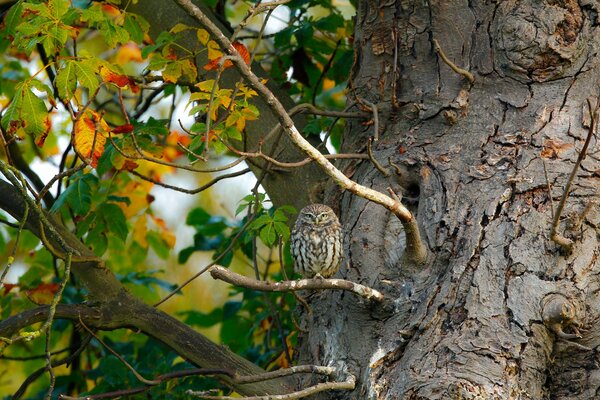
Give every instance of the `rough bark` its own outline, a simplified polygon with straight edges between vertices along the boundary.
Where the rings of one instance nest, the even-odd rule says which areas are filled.
[[[585,98],[599,96],[600,67],[597,54],[600,41],[597,3],[580,1],[413,1],[379,2],[367,0],[359,2],[355,40],[357,56],[351,82],[355,95],[378,105],[382,127],[374,151],[379,160],[389,159],[402,168],[402,174],[387,178],[366,163],[348,163],[345,169],[357,182],[383,191],[388,185],[402,191],[416,214],[433,257],[427,266],[418,268],[402,259],[404,240],[400,223],[382,208],[350,195],[340,197],[341,218],[346,231],[345,262],[338,276],[373,287],[396,300],[393,313],[366,306],[349,294],[332,292],[314,296],[304,322],[309,333],[303,337],[299,351],[301,362],[342,365],[359,376],[356,392],[319,397],[343,399],[588,399],[600,396],[600,375],[596,347],[600,345],[598,288],[599,214],[596,206],[591,207],[579,225],[577,219],[597,194],[600,163],[594,140],[573,185],[560,229],[577,242],[572,254],[566,255],[550,240],[551,197],[556,205],[590,125]],[[344,151],[355,152],[364,148],[373,128],[349,123]],[[437,57],[431,40],[437,39],[449,59],[476,76],[473,85]],[[542,162],[546,163],[553,196],[549,196]]]

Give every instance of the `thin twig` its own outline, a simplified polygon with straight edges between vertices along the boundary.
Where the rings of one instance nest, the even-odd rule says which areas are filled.
[[[549,179],[547,170],[546,163],[543,157],[542,158],[542,162],[547,188],[548,195],[550,204],[551,216],[553,220],[554,218],[554,208],[552,194],[551,185]]]
[[[209,188],[221,180],[239,176],[243,175],[251,171],[247,168],[242,170],[226,174],[220,175],[216,177],[212,180],[206,184],[202,186],[195,189],[187,189],[183,188],[173,185],[167,184],[155,179],[146,176],[135,171],[130,171],[130,173],[142,179],[155,184],[162,187],[176,191],[188,194],[196,194],[201,192]]]
[[[282,292],[302,290],[323,290],[327,289],[334,290],[343,290],[350,291],[368,300],[379,301],[383,301],[384,297],[382,293],[374,289],[356,283],[351,281],[340,279],[303,279],[295,281],[282,281],[278,282],[260,281],[238,274],[220,266],[216,265],[210,268],[210,273],[213,278],[227,282],[237,286],[261,291],[276,292]]]
[[[373,103],[365,99],[360,99],[359,101],[367,105],[371,110],[373,117],[373,130],[374,128],[373,138],[374,142],[379,140],[379,116],[378,107]]]
[[[151,386],[159,385],[163,381],[159,380],[149,380],[145,378],[135,370],[135,368],[128,363],[124,358],[109,346],[101,339],[89,328],[85,324],[81,318],[79,320],[80,325],[91,335],[100,343],[112,354],[120,360],[134,375],[138,380],[146,385]]]
[[[467,78],[472,85],[475,80],[474,76],[468,71],[464,69],[459,67],[455,64],[448,58],[444,52],[436,39],[432,39],[433,45],[434,45],[434,49],[440,58],[455,72]]]
[[[230,243],[227,248],[223,250],[219,256],[215,258],[212,262],[181,284],[162,299],[158,302],[153,305],[153,307],[157,307],[179,292],[186,286],[201,275],[207,271],[217,263],[228,253],[233,250],[234,247],[241,236],[245,231],[247,227],[251,224],[254,219],[250,217],[246,222],[240,229],[238,233],[233,237]]]
[[[45,331],[46,337],[45,345],[46,359],[46,366],[50,376],[50,384],[46,395],[46,399],[51,399],[55,383],[55,377],[52,365],[51,359],[50,342],[52,325],[58,303],[62,297],[63,292],[70,277],[70,272],[73,252],[69,251],[64,262],[65,268],[64,277],[56,293],[54,295],[50,307],[47,320],[42,327],[40,331]]]
[[[381,165],[374,156],[372,150],[372,143],[375,139],[373,137],[369,137],[367,144],[367,153],[370,160],[376,168],[377,169],[386,177],[387,177],[391,176],[391,172],[386,168]]]
[[[571,186],[582,161],[585,159],[591,138],[594,134],[597,118],[598,109],[600,106],[600,99],[597,100],[596,108],[593,108],[590,100],[588,97],[587,102],[590,118],[590,124],[588,134],[565,186],[565,188],[554,217],[551,230],[551,239],[565,250],[566,254],[570,254],[573,245],[573,241],[558,233],[558,227],[560,222],[560,218],[570,192]]]
[[[259,374],[239,376],[226,369],[205,369],[201,368],[176,371],[157,376],[154,380],[162,383],[170,380],[192,376],[226,376],[233,382],[239,384],[246,384],[260,382],[302,373],[307,373],[331,376],[336,372],[334,368],[314,365],[302,365]],[[124,389],[112,392],[90,395],[83,397],[74,397],[62,395],[58,398],[68,400],[89,400],[109,398],[117,398],[145,392],[155,385],[141,387],[128,389]]]

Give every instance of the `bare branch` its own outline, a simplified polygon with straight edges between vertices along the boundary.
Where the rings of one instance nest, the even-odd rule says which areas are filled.
[[[572,252],[573,241],[558,233],[558,227],[560,222],[560,218],[570,192],[571,186],[582,161],[586,156],[588,147],[595,130],[598,115],[597,115],[600,104],[600,99],[599,99],[595,108],[594,109],[588,97],[587,102],[590,118],[590,122],[588,134],[565,186],[563,194],[557,208],[553,221],[551,231],[551,239],[560,246],[568,254]]]
[[[237,286],[248,288],[261,291],[276,292],[282,292],[304,290],[323,290],[327,289],[334,290],[343,290],[350,291],[368,300],[381,302],[384,298],[383,294],[376,290],[356,283],[351,281],[340,279],[303,279],[295,281],[282,281],[278,282],[260,281],[238,274],[218,265],[214,265],[210,270],[211,276],[215,279],[222,280]]]
[[[435,39],[432,40],[434,47],[434,49],[440,58],[455,72],[467,78],[472,85],[475,80],[474,76],[468,71],[464,69],[457,66],[449,59],[441,48],[438,41]]]
[[[382,193],[354,182],[346,176],[338,169],[320,152],[303,137],[281,103],[260,79],[250,69],[231,42],[211,20],[196,6],[189,0],[175,0],[188,14],[205,27],[227,54],[240,73],[248,83],[267,103],[273,112],[277,116],[282,127],[297,147],[316,162],[326,174],[330,176],[337,185],[356,195],[381,205],[398,217],[405,227],[406,234],[415,236],[410,241],[421,241],[418,226],[412,213],[401,203]],[[425,258],[414,255],[408,255],[406,259],[418,261],[422,263],[426,261]],[[412,252],[412,248],[406,247],[406,253]]]
[[[216,177],[209,182],[202,186],[195,189],[188,189],[182,188],[178,186],[167,184],[155,179],[146,176],[139,173],[135,171],[130,171],[133,175],[137,176],[142,179],[160,186],[176,191],[188,194],[196,194],[205,190],[209,188],[221,180],[239,176],[243,175],[251,171],[247,168],[242,170],[226,174],[220,175]]]
[[[354,390],[356,383],[356,379],[354,375],[348,375],[345,381],[339,382],[330,382],[320,383],[301,390],[286,394],[276,395],[255,396],[247,397],[242,397],[243,400],[291,400],[304,398],[323,391],[346,390]],[[221,396],[208,396],[203,392],[196,392],[188,389],[187,394],[206,399],[221,400],[239,400],[239,397]]]
[[[368,156],[370,160],[373,164],[383,175],[387,177],[391,176],[391,172],[380,164],[374,156],[372,150],[372,143],[375,139],[371,136],[368,140],[367,145],[367,150]]]

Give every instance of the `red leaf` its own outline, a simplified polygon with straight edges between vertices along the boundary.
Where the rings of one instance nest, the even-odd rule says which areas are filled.
[[[111,130],[112,133],[115,134],[128,133],[132,132],[134,128],[133,125],[129,124],[123,124],[125,125],[118,126]]]
[[[19,286],[18,284],[14,284],[4,283],[3,286],[4,291],[4,295],[7,295],[14,287],[18,287]]]

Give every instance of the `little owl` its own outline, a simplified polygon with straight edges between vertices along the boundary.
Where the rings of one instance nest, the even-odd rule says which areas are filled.
[[[338,270],[340,265],[342,248],[342,234],[340,222],[331,208],[322,204],[312,204],[303,208],[299,214],[291,234],[291,252],[295,265],[295,270],[305,278],[312,278],[316,276],[327,278],[333,276]]]

